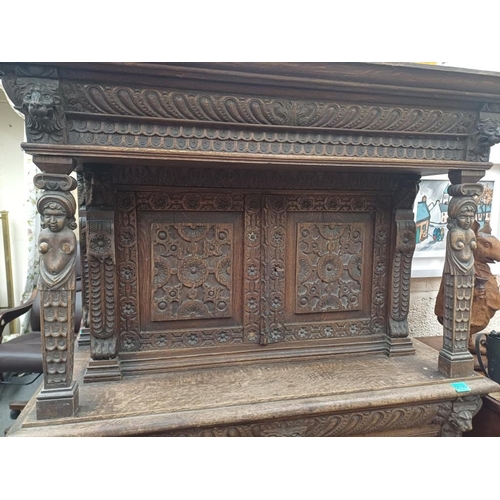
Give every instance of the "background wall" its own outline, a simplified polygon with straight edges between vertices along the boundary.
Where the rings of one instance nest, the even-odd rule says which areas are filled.
[[[28,214],[26,181],[25,176],[25,163],[32,160],[22,152],[20,145],[24,140],[24,121],[12,108],[0,86],[0,210],[9,212],[9,221],[13,272],[14,300],[16,305],[19,304],[24,288],[27,264],[27,248],[28,244],[27,223]],[[5,273],[3,247],[3,235],[0,241],[0,306],[5,307],[7,303],[6,278]]]

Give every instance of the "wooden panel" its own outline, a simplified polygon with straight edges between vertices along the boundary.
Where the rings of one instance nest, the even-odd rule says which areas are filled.
[[[130,350],[165,350],[185,348],[225,347],[243,342],[244,315],[243,310],[243,263],[244,249],[241,243],[244,239],[244,201],[242,197],[192,192],[175,194],[137,192],[139,246],[137,267],[142,278],[139,286],[138,299],[141,305],[137,346]]]
[[[153,299],[151,303],[151,317],[153,321],[166,321],[191,319],[226,318],[232,316],[232,266],[234,259],[233,225],[208,223],[176,224],[154,223],[151,226],[151,251],[152,273],[149,280]]]
[[[318,313],[361,310],[362,306],[362,295],[363,281],[362,272],[365,236],[365,225],[360,223],[349,223],[341,222],[337,223],[333,222],[314,223],[308,222],[296,224],[296,265],[295,314]]]

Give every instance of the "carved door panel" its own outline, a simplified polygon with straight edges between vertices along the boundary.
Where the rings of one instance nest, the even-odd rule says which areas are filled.
[[[120,193],[118,251],[120,284],[121,348],[127,351],[162,349],[171,350],[213,347],[224,348],[245,342],[255,344],[259,341],[260,318],[260,197],[240,194],[180,192],[166,194],[154,192]]]
[[[359,338],[374,334],[381,336],[386,333],[387,276],[390,234],[389,197],[363,194],[244,194],[210,193],[205,190],[174,190],[168,193],[143,191],[118,193],[117,255],[119,283],[120,347],[122,351],[136,351],[211,348],[225,349],[238,344],[263,344],[285,341],[327,340],[344,337]]]
[[[374,333],[385,333],[385,307],[388,227],[386,218],[377,209],[377,201],[374,197],[353,195],[349,196],[288,195],[265,197],[263,215],[263,258],[264,274],[262,343],[365,336]]]

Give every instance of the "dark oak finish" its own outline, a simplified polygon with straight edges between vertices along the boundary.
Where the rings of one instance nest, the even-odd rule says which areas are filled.
[[[230,413],[220,410],[232,435],[346,435],[334,430],[339,419],[349,428],[359,417],[365,423],[346,434],[459,435],[479,408],[480,396],[493,386],[484,380],[465,398],[426,384],[419,395],[392,390],[392,403],[380,400],[368,411],[367,400],[350,413],[350,400],[368,382],[360,379],[358,358],[366,359],[372,375],[393,356],[402,373],[398,387],[409,388],[404,359],[418,371],[419,358],[408,335],[410,267],[416,239],[412,208],[421,174],[449,172],[457,202],[472,200],[490,163],[488,148],[500,141],[500,75],[416,66],[358,63],[0,64],[4,87],[17,108],[26,115],[27,141],[22,147],[53,181],[44,185],[48,196],[63,199],[75,185],[63,184],[76,165],[79,177],[82,267],[86,284],[90,359],[76,386],[66,378],[58,391],[50,394],[50,379],[38,397],[38,421],[55,416],[50,411],[64,406],[70,433],[82,410],[77,408],[78,388],[83,399],[100,395],[103,388],[122,387],[116,394],[118,407],[134,399],[132,392],[145,376],[160,386],[167,382],[192,384],[197,370],[216,378],[203,403],[212,407],[209,394],[220,372],[231,378],[256,376],[262,383],[259,399],[272,400],[272,387],[259,378],[269,367],[293,361],[295,379],[289,382],[302,394],[304,405],[295,406],[293,394],[280,400],[283,422],[268,424],[266,411],[252,415],[252,424],[230,422]],[[307,399],[315,397],[313,387],[300,385],[301,373],[332,370],[344,381],[345,403],[313,421],[307,420]],[[440,370],[447,376],[467,378],[473,374],[462,335],[468,335],[469,320],[445,323],[445,344],[440,356]],[[454,244],[449,245],[449,292],[457,295],[449,307],[452,314],[470,308],[473,284],[469,254]],[[68,290],[69,302],[63,306],[71,314],[71,281],[50,257],[46,264],[54,267],[57,283],[64,282],[65,289],[46,280],[48,314],[55,306],[55,294]],[[218,436],[222,431],[209,430],[218,422],[217,411],[204,413],[204,421],[193,425]],[[163,406],[169,397],[150,394],[150,413],[160,404],[166,422],[172,417]],[[468,229],[458,222],[453,241],[466,241],[471,246]],[[244,390],[236,411],[255,403],[254,396]],[[58,245],[61,236],[55,225],[47,234],[47,245]],[[71,355],[60,357],[66,374],[72,372]],[[178,432],[167,426],[162,430],[160,420],[154,434],[171,435]],[[400,408],[377,413],[377,403]],[[178,423],[188,434],[197,434],[188,422]],[[377,418],[400,423],[377,427]],[[67,209],[64,232],[70,223],[72,209]],[[286,379],[273,389],[285,391]],[[282,369],[268,374],[280,378]]]

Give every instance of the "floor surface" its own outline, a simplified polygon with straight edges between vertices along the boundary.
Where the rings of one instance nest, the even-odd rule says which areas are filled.
[[[4,437],[6,429],[10,427],[16,420],[11,419],[9,405],[12,401],[28,401],[39,387],[42,382],[42,377],[39,378],[29,385],[13,385],[15,384],[23,384],[29,382],[34,379],[34,375],[31,374],[20,377],[16,377],[11,381],[12,385],[8,385],[0,384],[0,437]]]

